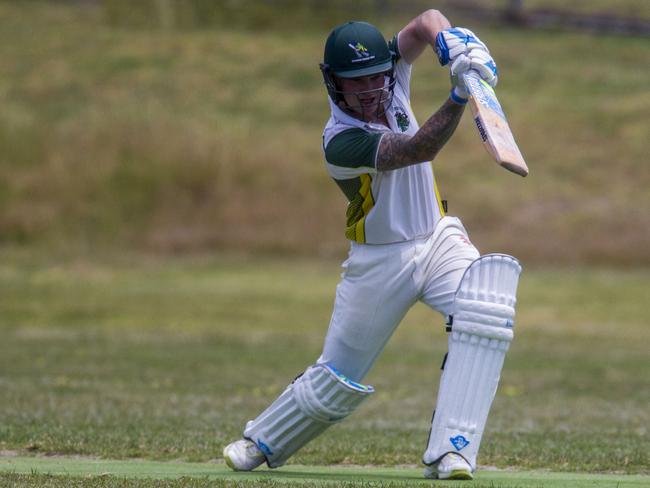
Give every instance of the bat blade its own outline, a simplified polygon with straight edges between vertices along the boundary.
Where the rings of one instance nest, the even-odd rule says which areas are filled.
[[[515,141],[504,113],[493,89],[473,70],[462,75],[470,96],[470,105],[476,125],[485,148],[499,164],[510,171],[523,176],[527,176],[529,171],[525,161]]]

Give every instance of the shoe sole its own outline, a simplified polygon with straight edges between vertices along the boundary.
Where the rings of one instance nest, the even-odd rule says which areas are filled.
[[[473,480],[473,475],[469,472],[465,470],[453,470],[448,476],[444,477],[440,477],[438,473],[434,471],[435,472],[424,472],[424,478],[429,479],[452,480]]]
[[[473,479],[473,475],[469,472],[464,470],[453,470],[447,479],[454,480],[471,480]]]

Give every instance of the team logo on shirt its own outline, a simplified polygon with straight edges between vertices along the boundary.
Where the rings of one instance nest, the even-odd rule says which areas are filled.
[[[408,128],[410,124],[410,121],[406,113],[398,109],[395,114],[396,121],[399,128],[402,132],[405,132]]]

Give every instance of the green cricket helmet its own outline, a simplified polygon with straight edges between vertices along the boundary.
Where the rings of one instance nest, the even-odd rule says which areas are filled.
[[[324,62],[319,64],[329,96],[337,105],[341,102],[345,102],[344,93],[337,84],[336,78],[357,78],[385,73],[387,80],[387,84],[379,90],[386,92],[386,97],[382,96],[379,104],[378,111],[388,102],[388,107],[392,101],[395,82],[394,77],[395,53],[391,52],[387,43],[380,31],[374,26],[366,22],[353,21],[337,26],[329,35],[326,42],[324,52]]]

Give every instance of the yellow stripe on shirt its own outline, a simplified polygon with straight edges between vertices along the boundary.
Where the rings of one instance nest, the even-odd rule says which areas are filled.
[[[434,189],[439,210],[441,217],[445,216],[444,206],[443,206],[436,180],[434,175],[433,179],[434,185]]]
[[[365,219],[374,206],[375,202],[372,193],[372,177],[368,174],[363,174],[359,176],[360,180],[360,186],[357,195],[350,203],[347,214],[347,222],[346,237],[359,243],[366,243],[365,228]]]
[[[368,173],[360,175],[362,185],[359,192],[363,199],[362,210],[363,208],[363,217],[356,225],[355,233],[357,242],[361,243],[365,243],[366,240],[365,235],[365,219],[373,207],[375,203],[373,198],[371,189],[372,179]]]

